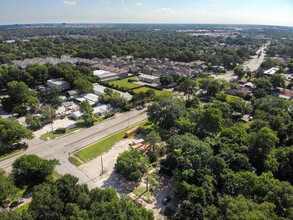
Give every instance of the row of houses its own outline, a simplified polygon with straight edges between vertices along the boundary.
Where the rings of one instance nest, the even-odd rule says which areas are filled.
[[[238,96],[243,98],[245,97],[252,96],[254,91],[256,88],[256,87],[253,82],[247,81],[238,80],[237,82],[239,86],[239,88],[235,89],[231,89],[228,91],[227,92],[231,95]],[[277,96],[281,98],[289,100],[289,99],[293,99],[293,90],[291,89],[286,89],[279,87],[275,88],[272,88],[269,92],[270,95]]]
[[[151,75],[156,77],[160,77],[163,75],[171,75],[176,79],[182,77],[194,78],[200,75],[210,67],[201,61],[192,63],[188,63],[171,61],[169,59],[159,60],[154,58],[136,59],[132,59],[131,57],[106,59],[102,59],[96,58],[91,59],[74,58],[64,55],[59,58],[55,58],[51,57],[43,58],[26,59],[22,61],[18,60],[13,61],[14,65],[21,69],[25,69],[28,65],[36,63],[40,64],[44,64],[49,63],[55,65],[62,62],[67,62],[72,64],[88,66],[94,69],[93,74],[99,77],[102,82],[106,82],[124,78],[128,76],[129,73],[136,74],[142,74]]]
[[[59,58],[50,57],[42,58],[38,58],[19,60],[13,60],[12,63],[17,67],[20,69],[24,69],[27,68],[28,65],[35,64],[39,64],[43,65],[48,63],[54,65],[56,65],[60,63],[65,62],[73,64],[76,64],[80,58],[73,58],[69,56],[63,55]]]
[[[119,58],[107,59],[101,59],[95,58],[91,60],[85,59],[80,59],[77,63],[77,65],[85,65],[93,68],[97,70],[102,70],[107,72],[94,72],[95,75],[100,75],[102,81],[109,81],[114,80],[120,78],[124,78],[128,76],[128,73],[136,74],[140,74],[151,75],[156,77],[160,77],[163,75],[170,75],[175,78],[184,77],[193,78],[200,75],[205,71],[207,71],[209,67],[202,62],[201,61],[195,62],[193,64],[181,62],[175,62],[168,59],[160,60],[154,58],[148,59],[150,58],[141,59],[143,58],[136,59],[136,60],[128,58],[118,59]]]

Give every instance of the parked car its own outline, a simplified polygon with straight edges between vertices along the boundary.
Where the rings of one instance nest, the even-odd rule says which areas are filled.
[[[138,110],[142,110],[144,107],[140,105],[141,106],[137,106],[136,109]]]
[[[171,197],[172,196],[168,195],[167,196],[163,198],[162,203],[163,205],[167,205],[171,200]]]
[[[19,199],[15,201],[10,204],[10,208],[13,208],[17,206],[22,203],[23,203],[23,200]]]

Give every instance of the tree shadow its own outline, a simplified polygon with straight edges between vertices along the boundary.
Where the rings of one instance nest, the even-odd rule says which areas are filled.
[[[115,170],[113,170],[110,175],[106,180],[104,180],[101,186],[101,188],[108,188],[110,187],[116,189],[116,191],[120,194],[127,194],[133,191],[139,184],[138,182],[131,182],[121,175],[115,172]]]

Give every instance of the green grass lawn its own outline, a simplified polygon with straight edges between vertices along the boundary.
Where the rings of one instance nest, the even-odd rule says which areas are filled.
[[[16,150],[6,153],[5,153],[1,155],[0,156],[0,161],[7,158],[8,157],[9,157],[19,152],[23,151],[23,149],[16,149]]]
[[[146,191],[146,187],[139,187],[137,188],[136,188],[132,191],[135,195],[139,197],[139,196],[148,203],[151,203],[152,201],[152,193],[150,191]]]
[[[28,210],[30,203],[28,203],[24,205],[19,207],[20,208],[16,208],[15,211],[16,213],[20,214],[24,211]]]
[[[77,130],[81,129],[81,127],[76,127],[69,129],[63,134],[54,134],[54,136],[52,132],[49,132],[40,136],[40,139],[44,141],[46,141],[57,138],[63,136],[67,134],[69,134]]]
[[[109,83],[110,85],[115,86],[121,87],[125,89],[132,89],[140,86],[139,84],[131,83],[133,82],[128,82],[129,79],[134,79],[138,77],[136,76],[131,76],[133,77],[129,77],[124,79],[113,81]]]
[[[69,157],[68,159],[70,163],[76,166],[79,166],[83,164],[79,161],[79,160],[74,157]]]
[[[75,152],[75,156],[79,158],[81,161],[86,162],[87,162],[101,155],[105,152],[112,148],[112,147],[117,141],[125,139],[124,138],[125,132],[136,126],[143,126],[148,121],[144,121],[139,124],[131,127],[130,127],[119,132],[100,141],[81,150],[76,153]]]
[[[87,127],[84,125],[84,121],[81,119],[79,120],[77,120],[75,124],[76,126],[76,127],[68,129],[64,134],[54,134],[53,136],[52,132],[49,132],[45,134],[41,135],[40,139],[44,141],[47,141],[53,139],[69,134],[82,128]],[[103,121],[103,117],[99,117],[95,123],[99,123],[99,122]]]
[[[173,93],[172,92],[164,90],[158,90],[147,87],[143,87],[133,90],[134,93],[145,92],[149,90],[153,90],[155,93],[155,95],[160,96],[165,94],[169,95]]]

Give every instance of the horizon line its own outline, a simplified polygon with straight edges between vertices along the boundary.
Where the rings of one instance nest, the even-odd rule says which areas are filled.
[[[293,23],[292,25],[269,24],[255,24],[257,23],[251,24],[247,24],[227,23],[188,23],[190,22],[185,23],[181,23],[161,22],[149,22],[151,23],[143,22],[39,22],[41,23],[36,22],[34,23],[14,23],[0,24],[0,26],[4,26],[21,25],[36,25],[55,24],[71,24],[69,25],[78,24],[93,24],[91,25],[98,24],[133,24],[152,25],[221,25],[240,26],[263,26],[282,27],[288,27],[292,28],[293,27]]]

